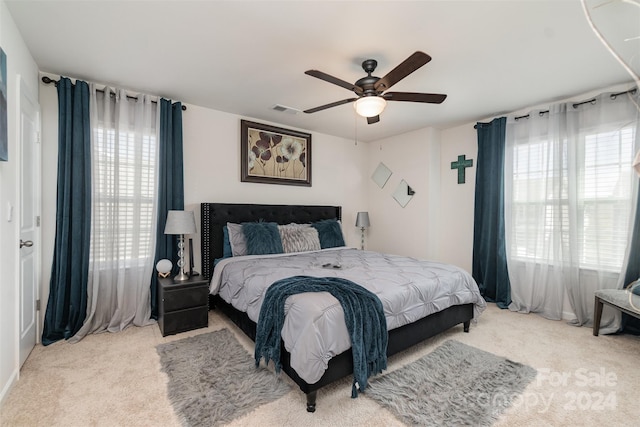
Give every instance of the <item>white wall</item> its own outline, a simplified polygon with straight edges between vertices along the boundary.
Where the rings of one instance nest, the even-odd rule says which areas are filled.
[[[368,144],[368,162],[367,181],[368,208],[371,226],[367,231],[365,245],[368,250],[411,256],[424,259],[435,259],[438,254],[437,236],[438,222],[438,211],[432,201],[438,199],[440,174],[440,157],[439,153],[440,137],[439,132],[431,127],[377,141]],[[399,205],[392,195],[398,185],[404,179],[416,193],[404,208]],[[370,178],[381,161],[393,172],[384,188],[380,189]]]
[[[369,152],[368,179],[381,161],[394,173],[382,190],[369,179],[367,185],[368,202],[371,227],[367,232],[366,247],[372,250],[441,261],[459,266],[471,272],[472,261],[474,202],[477,138],[473,123],[440,131],[433,128],[427,128],[368,144]],[[403,209],[391,195],[403,178],[416,192],[412,200]],[[474,161],[473,167],[467,168],[465,184],[457,184],[457,170],[451,170],[451,164],[461,154]]]
[[[477,134],[473,123],[441,131],[441,171],[440,188],[441,196],[439,200],[440,215],[441,221],[438,229],[439,257],[441,261],[459,266],[470,272],[472,268],[474,205],[476,168],[477,164]],[[466,159],[473,159],[473,166],[466,168],[464,184],[457,184],[457,169],[451,169],[451,162],[457,161],[459,155],[466,155]]]
[[[26,46],[4,2],[0,0],[0,46],[5,52],[7,60],[8,130],[8,162],[0,162],[0,243],[0,271],[2,275],[0,286],[0,400],[1,403],[19,376],[18,343],[18,303],[19,299],[18,286],[18,253],[19,225],[17,219],[19,201],[18,182],[18,154],[20,148],[18,144],[18,126],[19,116],[16,84],[19,75],[32,94],[37,94],[38,68]],[[13,206],[13,220],[9,221],[8,211]]]

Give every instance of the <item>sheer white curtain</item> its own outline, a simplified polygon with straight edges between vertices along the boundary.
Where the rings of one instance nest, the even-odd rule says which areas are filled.
[[[92,135],[92,206],[90,264],[89,268],[87,317],[80,331],[72,339],[77,341],[87,334],[105,331],[117,332],[131,325],[142,326],[155,322],[150,318],[150,279],[152,274],[155,249],[155,224],[157,216],[157,150],[159,127],[157,106],[147,95],[140,95],[136,98],[128,98],[124,90],[105,87],[101,92],[92,84],[90,88],[91,96],[90,106]]]
[[[637,178],[632,168],[633,157],[639,147],[637,130],[639,122],[638,97],[637,91],[635,96],[602,94],[593,101],[580,104],[567,103],[552,105],[548,112],[533,111],[525,118],[509,117],[507,122],[505,166],[505,212],[507,253],[512,302],[509,308],[514,311],[539,313],[545,317],[558,320],[562,318],[565,295],[575,316],[572,324],[581,325],[592,323],[595,289],[622,288],[621,273],[627,261],[627,249],[637,193]],[[614,317],[603,318],[604,329],[616,328]]]

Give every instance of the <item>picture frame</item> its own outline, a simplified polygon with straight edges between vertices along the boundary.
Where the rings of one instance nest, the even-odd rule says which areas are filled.
[[[311,187],[312,183],[312,139],[311,134],[245,120],[241,120],[241,182],[305,186]]]

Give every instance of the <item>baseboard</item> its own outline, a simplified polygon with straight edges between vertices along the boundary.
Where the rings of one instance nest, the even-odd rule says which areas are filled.
[[[12,374],[0,393],[0,405],[1,407],[4,403],[5,399],[8,395],[10,391],[17,382],[18,378],[19,371],[15,370]]]

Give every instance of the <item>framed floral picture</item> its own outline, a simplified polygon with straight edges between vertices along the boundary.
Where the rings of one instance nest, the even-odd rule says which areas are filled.
[[[248,121],[241,119],[241,181],[245,182],[279,184],[303,186],[311,186],[311,134]]]

